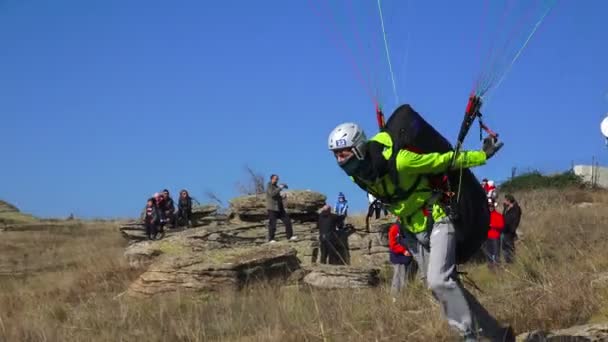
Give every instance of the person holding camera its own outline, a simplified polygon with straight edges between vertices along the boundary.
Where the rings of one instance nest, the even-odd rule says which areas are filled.
[[[268,235],[268,242],[272,243],[276,242],[275,237],[277,219],[281,220],[285,226],[287,240],[293,241],[297,239],[297,237],[293,235],[292,223],[290,218],[284,209],[283,199],[285,195],[281,193],[282,190],[288,188],[286,184],[278,184],[279,176],[275,174],[270,176],[270,181],[267,185],[266,194],[266,204],[269,218]]]

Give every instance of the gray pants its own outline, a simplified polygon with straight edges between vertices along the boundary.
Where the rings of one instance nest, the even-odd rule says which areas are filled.
[[[407,272],[408,268],[405,264],[393,264],[393,276],[391,286],[391,294],[394,298],[402,288],[406,286],[408,280],[408,276]]]
[[[503,330],[498,323],[482,306],[471,293],[466,290],[457,279],[455,259],[455,250],[456,244],[455,229],[447,217],[435,223],[431,232],[423,232],[416,235],[417,239],[409,248],[420,269],[421,276],[426,285],[431,291],[442,307],[444,315],[447,319],[449,325],[459,331],[461,335],[466,336],[476,335],[478,330],[480,334],[492,339],[500,341],[501,334]]]

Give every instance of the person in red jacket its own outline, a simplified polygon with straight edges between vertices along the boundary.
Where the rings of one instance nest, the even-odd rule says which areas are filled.
[[[406,246],[406,239],[404,235],[399,222],[398,221],[391,225],[388,234],[389,239],[390,260],[393,265],[393,277],[391,287],[391,294],[394,301],[397,293],[405,286],[410,275],[409,272],[410,266],[413,258]]]
[[[490,267],[494,267],[498,264],[500,256],[500,239],[502,231],[504,228],[504,218],[502,214],[496,210],[496,204],[493,200],[489,198],[488,200],[488,204],[490,212],[490,228],[488,232],[488,238],[486,242],[486,249]]]

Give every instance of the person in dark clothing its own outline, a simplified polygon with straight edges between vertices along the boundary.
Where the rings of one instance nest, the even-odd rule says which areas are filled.
[[[187,190],[184,189],[180,191],[180,197],[178,201],[178,208],[176,220],[176,225],[181,226],[184,224],[190,227],[192,226],[191,222],[192,210],[192,199],[189,194]]]
[[[297,237],[293,235],[292,223],[290,218],[286,212],[284,207],[282,190],[288,187],[284,184],[278,184],[279,176],[275,174],[270,176],[270,181],[267,185],[266,192],[266,206],[268,213],[269,220],[268,233],[268,242],[272,243],[276,242],[275,237],[277,219],[281,220],[285,226],[287,240],[293,241],[297,239]]]
[[[319,234],[320,264],[326,264],[330,261],[335,260],[336,249],[335,245],[336,239],[336,234],[335,234],[339,220],[339,216],[331,212],[331,207],[326,204],[322,208],[318,218],[317,227]]]
[[[160,214],[158,209],[156,205],[156,199],[152,197],[148,199],[146,207],[144,213],[144,217],[143,219],[148,240],[156,239],[156,236],[158,232],[158,227],[160,223]]]
[[[352,224],[348,223],[342,226],[338,225],[335,233],[336,237],[336,241],[334,245],[336,249],[335,255],[332,255],[334,259],[330,258],[330,263],[334,265],[350,265],[350,248],[348,244],[348,237],[354,232],[354,228]]]
[[[164,199],[161,209],[163,212],[163,216],[165,224],[170,223],[172,228],[175,228],[176,223],[175,220],[175,208],[174,201],[171,197],[169,192],[166,188],[162,192]]]
[[[512,264],[515,253],[515,242],[517,239],[517,229],[520,223],[522,212],[520,207],[513,195],[507,193],[503,202],[504,208],[503,212],[504,222],[504,227],[501,238],[501,247],[503,251],[505,262]]]
[[[155,201],[155,205],[157,209],[159,217],[158,226],[157,224],[158,233],[160,233],[163,237],[165,234],[164,228],[165,222],[164,210],[163,212],[165,197],[163,193],[155,193],[153,197],[154,197]]]

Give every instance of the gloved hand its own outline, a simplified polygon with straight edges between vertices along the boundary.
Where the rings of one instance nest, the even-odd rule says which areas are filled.
[[[482,149],[483,151],[486,155],[486,159],[489,159],[497,152],[503,147],[504,143],[502,142],[498,142],[498,138],[491,136],[487,136],[483,141]]]

